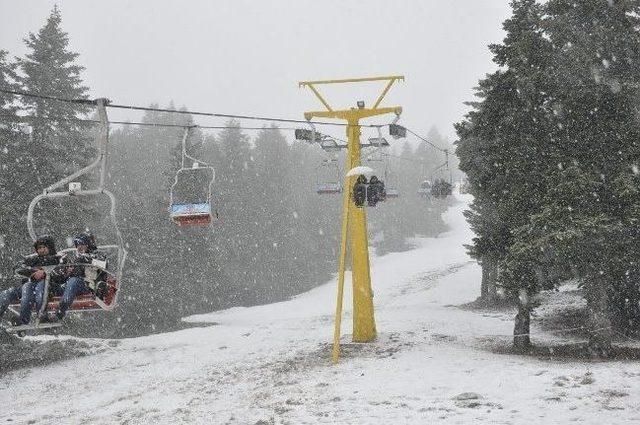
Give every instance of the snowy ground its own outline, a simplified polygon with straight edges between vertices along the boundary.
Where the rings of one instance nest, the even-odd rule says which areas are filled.
[[[513,331],[510,315],[464,310],[455,306],[474,300],[479,293],[480,269],[466,255],[463,246],[472,236],[461,214],[470,199],[459,195],[460,202],[443,216],[453,230],[436,238],[417,240],[418,249],[372,259],[372,271],[379,338],[372,344],[353,344],[345,334],[342,359],[338,365],[331,365],[330,357],[335,301],[335,281],[286,302],[249,308],[236,308],[188,319],[197,322],[214,322],[218,325],[126,340],[93,355],[36,368],[17,370],[0,377],[0,423],[93,423],[314,424],[435,424],[533,424],[578,423],[597,424],[640,423],[640,368],[636,361],[588,362],[573,360],[549,360],[495,353],[487,348],[487,340],[509,342],[508,335]],[[345,300],[344,332],[350,333],[350,300]],[[554,338],[540,330],[539,340]]]

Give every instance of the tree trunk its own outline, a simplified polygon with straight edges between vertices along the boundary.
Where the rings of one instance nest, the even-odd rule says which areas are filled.
[[[588,321],[587,326],[590,333],[588,347],[590,354],[595,357],[606,358],[610,357],[611,353],[612,333],[611,321],[609,316],[608,307],[608,296],[604,282],[590,282],[585,288],[585,297],[587,302],[588,314]]]
[[[531,349],[530,332],[530,310],[531,312],[529,297],[526,290],[521,290],[521,294],[518,298],[518,312],[515,318],[514,331],[513,348],[518,352],[526,352]]]
[[[484,257],[481,262],[482,274],[480,300],[486,300],[488,295],[488,288],[490,276],[489,265],[489,261]]]
[[[482,270],[481,295],[480,296],[481,300],[489,303],[494,302],[497,298],[497,293],[496,284],[498,273],[497,261],[494,258],[484,257],[481,262]]]
[[[487,294],[487,298],[490,302],[494,302],[498,300],[497,291],[497,283],[499,272],[499,264],[497,260],[492,260],[491,267],[490,278],[488,282]]]

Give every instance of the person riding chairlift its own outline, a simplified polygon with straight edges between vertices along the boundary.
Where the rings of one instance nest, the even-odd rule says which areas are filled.
[[[386,191],[385,187],[384,182],[378,179],[377,176],[372,176],[370,179],[368,188],[367,189],[367,201],[368,205],[373,207],[379,202],[385,200],[386,196]]]
[[[367,178],[363,175],[359,175],[354,186],[352,195],[353,201],[357,207],[362,207],[367,199]]]
[[[107,256],[103,253],[98,251],[96,245],[95,238],[90,232],[82,233],[74,237],[73,241],[76,251],[66,256],[62,259],[62,263],[75,264],[66,268],[67,281],[59,288],[58,292],[61,296],[58,310],[55,313],[54,319],[59,321],[63,319],[76,296],[81,293],[90,291],[85,278],[87,275],[87,267],[83,264],[92,264],[93,260],[105,261]],[[106,291],[106,285],[103,272],[97,275],[95,291],[100,298],[100,293]]]
[[[432,195],[438,198],[443,198],[452,194],[452,187],[450,183],[440,178],[435,180],[431,190]]]
[[[0,293],[0,319],[5,312],[9,304],[20,299],[21,303],[19,323],[23,325],[29,324],[31,317],[31,308],[35,301],[36,311],[40,311],[43,303],[46,273],[43,269],[44,266],[50,266],[60,264],[61,256],[57,253],[54,240],[49,236],[41,236],[34,243],[34,249],[37,253],[26,256],[14,269],[15,274],[25,277],[21,282],[21,287],[17,285]],[[65,277],[57,270],[51,271],[50,284],[60,284]]]

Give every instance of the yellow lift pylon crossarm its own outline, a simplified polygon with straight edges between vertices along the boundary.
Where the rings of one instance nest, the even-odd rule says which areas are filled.
[[[350,241],[350,249],[352,269],[353,303],[353,342],[369,342],[376,338],[376,331],[370,273],[366,213],[364,208],[357,208],[351,197],[351,189],[357,176],[345,176],[343,199],[342,228],[339,263],[338,288],[334,332],[333,361],[338,362],[340,350],[339,345],[345,271],[346,267],[347,245]],[[316,117],[338,119],[348,121],[346,130],[348,141],[347,148],[346,169],[350,170],[360,165],[360,140],[361,128],[358,121],[365,118],[392,113],[398,116],[403,112],[401,106],[389,107],[378,107],[395,81],[405,81],[403,76],[378,77],[309,81],[299,83],[299,87],[309,87],[325,107],[327,111],[311,111],[304,114],[305,118],[309,121]],[[358,102],[357,107],[338,110],[331,107],[318,90],[317,85],[387,81],[386,85],[371,108],[366,108],[363,102]]]

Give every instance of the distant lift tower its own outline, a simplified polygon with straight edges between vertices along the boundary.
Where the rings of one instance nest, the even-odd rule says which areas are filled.
[[[373,305],[373,294],[371,285],[366,216],[364,208],[357,208],[353,201],[351,194],[357,175],[346,175],[344,184],[341,244],[339,261],[338,292],[334,338],[333,361],[337,362],[339,355],[339,346],[342,305],[347,249],[347,237],[350,241],[350,251],[352,259],[353,308],[353,342],[369,342],[376,338],[376,330]],[[339,119],[347,121],[346,133],[348,138],[346,170],[350,170],[360,165],[360,139],[361,131],[359,123],[360,119],[392,113],[399,117],[402,111],[402,107],[378,107],[395,81],[404,81],[404,76],[387,76],[381,77],[299,82],[299,87],[309,87],[325,107],[327,111],[311,111],[304,114],[306,120],[310,121],[314,118],[322,118]],[[357,108],[334,110],[321,95],[316,86],[320,85],[371,82],[386,80],[387,84],[371,108],[366,108],[363,101],[357,101]]]

